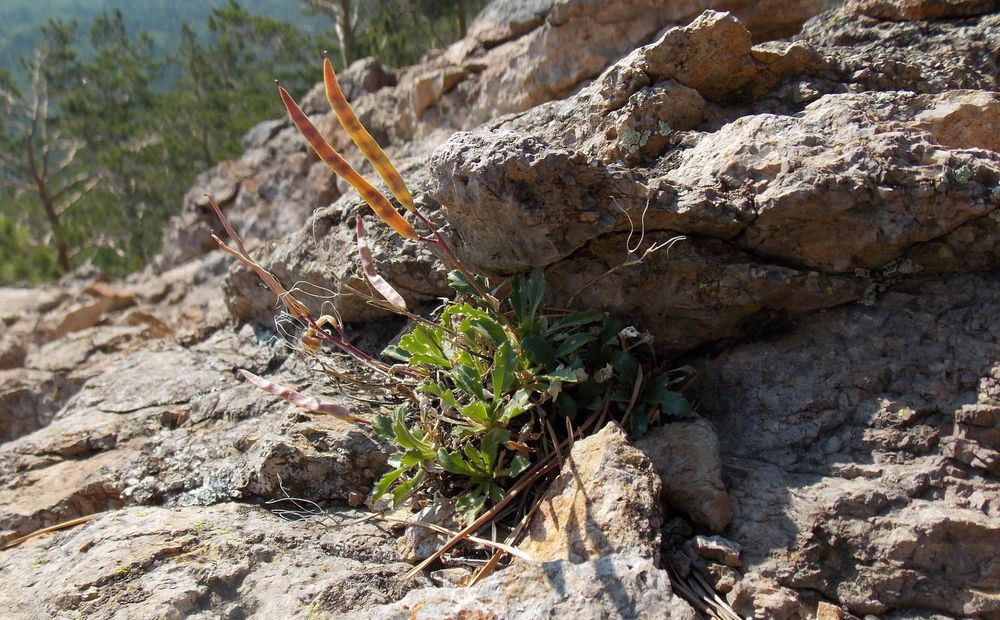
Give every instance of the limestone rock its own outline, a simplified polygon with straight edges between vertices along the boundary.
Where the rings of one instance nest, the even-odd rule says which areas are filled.
[[[209,507],[167,508],[134,508],[101,515],[87,525],[47,536],[3,552],[0,567],[6,585],[0,592],[0,604],[9,618],[68,617],[78,613],[101,618],[226,617],[296,617],[310,613],[326,615],[358,611],[399,598],[407,589],[428,583],[422,577],[407,583],[396,578],[409,566],[393,561],[391,538],[372,523],[349,523],[360,515],[348,511],[334,516],[335,525],[316,519],[286,522],[259,508],[229,504]]]
[[[997,386],[1000,335],[990,313],[1000,300],[995,274],[927,277],[895,285],[869,306],[854,305],[831,311],[733,352],[708,371],[691,393],[718,428],[735,518],[727,536],[741,545],[746,576],[736,587],[736,609],[747,614],[752,608],[774,617],[789,617],[816,604],[813,592],[835,601],[856,616],[910,610],[961,616],[994,616],[1000,609],[989,591],[1000,579],[993,557],[1000,540],[1000,485],[987,455],[995,448],[994,409],[999,402]]]
[[[363,120],[403,171],[420,203],[469,262],[501,276],[533,266],[545,266],[552,300],[601,307],[653,333],[660,353],[682,353],[702,374],[689,393],[717,429],[733,516],[725,535],[741,546],[742,573],[711,561],[702,566],[742,615],[781,618],[824,616],[835,603],[839,617],[996,616],[998,535],[997,424],[1000,384],[995,316],[1000,261],[998,119],[1000,13],[986,0],[861,0],[840,6],[825,0],[641,0],[498,1],[473,22],[468,37],[411,69],[389,70],[367,60],[345,71],[341,81]],[[13,617],[142,617],[450,616],[694,617],[653,561],[659,547],[656,477],[644,458],[596,474],[614,490],[627,478],[631,520],[603,545],[573,547],[573,560],[515,564],[472,589],[423,589],[399,600],[413,584],[401,584],[394,540],[372,524],[352,524],[362,514],[333,507],[334,530],[311,519],[290,524],[238,502],[270,501],[281,514],[302,513],[285,492],[336,505],[356,502],[382,465],[382,448],[350,427],[294,410],[236,379],[239,366],[318,394],[337,393],[276,339],[274,299],[210,243],[215,224],[201,195],[210,190],[248,240],[252,252],[290,287],[301,279],[323,287],[303,296],[320,312],[327,294],[362,284],[354,268],[353,216],[368,209],[325,171],[287,120],[276,118],[247,132],[243,156],[201,175],[153,268],[114,282],[81,271],[52,287],[0,290],[0,542],[76,516],[107,512],[79,529],[56,532],[0,553],[0,607]],[[446,289],[442,271],[426,248],[400,241],[369,217],[378,270],[415,306],[433,306]],[[344,294],[333,301],[359,342],[373,349],[404,327]],[[369,171],[314,89],[302,102],[334,145],[363,171]],[[694,527],[678,515],[661,533],[673,545],[692,538]],[[642,254],[680,234],[687,240]],[[438,571],[437,584],[459,577]],[[253,324],[232,330],[230,318]]]
[[[370,610],[367,615],[374,620],[427,620],[444,617],[503,618],[515,617],[533,620],[556,617],[571,617],[583,620],[661,618],[693,620],[697,616],[693,608],[673,593],[667,573],[659,569],[648,557],[626,554],[606,556],[580,563],[559,560],[542,563],[519,563],[488,578],[473,588],[439,588],[414,590],[395,603]]]
[[[699,534],[690,540],[687,547],[689,556],[695,556],[733,568],[739,568],[741,564],[740,554],[741,550],[739,544],[718,536],[706,537]]]
[[[661,515],[658,508],[658,498],[661,491],[660,480],[648,459],[641,451],[629,445],[627,436],[616,424],[610,423],[603,429],[591,436],[576,442],[562,471],[543,496],[540,507],[529,525],[526,537],[520,548],[539,563],[560,560],[578,563],[620,553],[631,553],[654,559],[659,557]]]
[[[720,532],[728,526],[732,518],[730,500],[722,479],[722,466],[719,457],[719,442],[712,424],[700,417],[690,421],[678,421],[653,429],[635,445],[650,458],[663,483],[663,495],[670,506],[690,516],[692,520],[714,532]]]
[[[878,19],[899,20],[925,20],[945,18],[955,18],[975,16],[995,11],[1000,7],[995,0],[852,0],[852,8],[861,13]]]

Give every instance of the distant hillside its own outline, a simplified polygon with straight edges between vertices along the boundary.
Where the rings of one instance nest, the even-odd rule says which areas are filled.
[[[228,0],[43,0],[1,0],[0,5],[0,66],[16,70],[18,58],[29,54],[36,43],[39,26],[53,18],[65,20],[77,19],[84,34],[94,17],[106,11],[121,9],[131,32],[141,28],[148,31],[156,43],[159,54],[176,45],[180,26],[184,23],[199,31],[203,29],[205,21],[213,8],[224,6]],[[294,0],[240,0],[241,6],[251,13],[275,18],[295,25],[307,32],[317,34],[330,31],[333,27],[325,17],[304,14],[302,4]]]

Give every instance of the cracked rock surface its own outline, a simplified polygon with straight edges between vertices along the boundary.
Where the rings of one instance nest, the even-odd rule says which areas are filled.
[[[553,302],[599,307],[652,334],[658,354],[695,370],[688,394],[701,417],[656,430],[635,449],[611,436],[590,469],[604,482],[592,491],[606,545],[577,545],[556,526],[582,514],[569,470],[535,534],[553,545],[546,562],[518,562],[470,589],[455,587],[468,570],[452,566],[405,584],[395,535],[351,510],[386,466],[384,447],[351,425],[290,408],[237,379],[241,367],[310,393],[336,398],[347,392],[289,352],[274,321],[275,301],[248,272],[211,247],[212,221],[201,196],[211,191],[246,237],[252,254],[289,286],[300,282],[314,311],[339,310],[360,347],[376,347],[405,325],[344,292],[359,285],[353,216],[364,214],[378,269],[417,310],[433,308],[447,291],[444,273],[426,248],[395,238],[317,161],[285,118],[261,123],[244,137],[245,155],[202,174],[165,236],[165,250],[150,269],[117,282],[83,271],[52,287],[0,290],[0,544],[48,525],[94,514],[93,521],[0,551],[0,608],[11,617],[355,617],[695,617],[672,587],[660,561],[668,557],[682,575],[698,570],[742,615],[772,618],[1000,618],[1000,336],[995,315],[1000,302],[1000,7],[990,0],[668,0],[497,0],[470,25],[468,37],[414,67],[393,70],[369,58],[344,71],[341,82],[361,117],[399,167],[419,202],[469,263],[498,276],[543,266]],[[335,147],[363,172],[368,171],[314,89],[302,102]],[[329,516],[283,522],[288,495],[322,503]],[[342,399],[364,415],[376,405]],[[617,505],[627,504],[629,519],[613,519]]]

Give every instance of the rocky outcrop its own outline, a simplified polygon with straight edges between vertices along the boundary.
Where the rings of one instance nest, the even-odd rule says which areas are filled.
[[[537,561],[567,560],[576,563],[622,553],[638,554],[655,560],[659,556],[661,519],[657,501],[662,485],[660,479],[648,458],[638,449],[629,445],[627,436],[616,424],[611,423],[599,432],[574,444],[562,473],[551,484],[542,499],[538,510],[527,529],[526,537],[520,548]]]
[[[5,553],[1,570],[19,579],[6,579],[0,594],[0,605],[9,617],[71,617],[76,614],[98,617],[126,616],[132,618],[195,617],[282,617],[331,616],[353,612],[400,598],[408,589],[428,583],[424,577],[406,583],[398,578],[410,565],[394,561],[392,536],[371,522],[357,520],[364,515],[346,509],[324,519],[285,521],[262,509],[231,504],[215,506],[172,508],[133,508],[102,514],[80,529],[57,534],[28,544],[15,554]]]
[[[997,616],[1000,365],[994,316],[1000,255],[999,16],[995,1],[948,0],[708,2],[535,1],[493,3],[473,24],[468,38],[413,68],[395,71],[366,60],[345,71],[342,82],[364,121],[399,164],[424,210],[440,223],[466,261],[497,275],[544,266],[553,300],[601,307],[652,333],[659,354],[683,353],[694,371],[687,394],[703,417],[655,430],[634,449],[606,429],[603,446],[578,442],[573,455],[584,483],[565,470],[532,529],[541,563],[516,562],[470,589],[453,587],[470,572],[458,565],[406,583],[395,538],[352,510],[386,465],[382,445],[351,425],[292,409],[236,379],[239,366],[313,394],[340,392],[287,346],[271,295],[211,246],[203,193],[211,191],[247,238],[253,254],[320,312],[336,308],[363,346],[375,348],[405,326],[344,292],[363,285],[354,265],[353,216],[367,209],[331,177],[284,119],[260,124],[245,137],[246,154],[205,174],[192,189],[155,269],[115,283],[81,274],[56,288],[0,291],[0,543],[67,519],[100,513],[90,523],[0,551],[0,605],[14,617],[85,615],[256,617],[406,617],[479,616],[693,617],[656,559],[669,560],[677,576],[710,582],[741,614],[775,618]],[[415,308],[432,307],[446,290],[443,273],[431,254],[367,219],[379,270]],[[302,101],[337,148],[364,169],[315,90]],[[606,545],[583,543],[559,526],[580,518],[598,523]],[[341,402],[366,415],[385,404],[379,398],[345,399]],[[628,520],[607,519],[624,502]]]
[[[927,266],[905,259],[917,246],[940,241],[964,225],[974,226],[1000,207],[1000,155],[973,145],[961,127],[997,115],[995,100],[987,93],[948,91],[934,95],[865,91],[823,95],[816,87],[838,91],[836,64],[824,49],[803,43],[752,49],[749,32],[731,15],[707,12],[685,28],[670,30],[655,43],[635,51],[570,100],[554,102],[454,138],[437,150],[432,161],[438,180],[434,195],[447,206],[464,258],[486,269],[501,272],[520,271],[530,265],[550,265],[550,280],[564,299],[575,295],[582,304],[616,310],[651,328],[663,348],[677,350],[735,334],[764,315],[819,310],[860,298],[886,270],[920,270]],[[624,269],[620,266],[676,234],[687,239]],[[658,295],[634,295],[638,288]]]
[[[561,471],[545,493],[520,549],[531,557],[532,562],[521,561],[471,587],[415,589],[400,601],[371,610],[373,618],[386,619],[460,617],[507,618],[546,618],[571,616],[585,618],[696,618],[695,610],[673,592],[667,572],[658,567],[661,519],[657,499],[661,483],[647,456],[629,444],[626,434],[613,422],[595,434],[575,443]]]
[[[741,545],[746,574],[733,596],[738,610],[773,608],[777,617],[793,617],[824,599],[837,601],[856,615],[897,613],[914,617],[932,613],[987,617],[998,614],[996,594],[1000,579],[994,558],[1000,541],[1000,485],[991,456],[1000,447],[993,413],[998,403],[998,327],[990,316],[1000,300],[995,274],[918,278],[896,285],[869,306],[857,305],[837,309],[790,326],[785,332],[741,346],[713,364],[694,389],[704,413],[718,426],[728,487],[735,512],[729,536]]]

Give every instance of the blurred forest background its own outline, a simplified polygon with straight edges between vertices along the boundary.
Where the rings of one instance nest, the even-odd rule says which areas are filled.
[[[86,263],[117,276],[142,268],[158,251],[163,225],[178,209],[195,176],[219,161],[239,155],[241,135],[258,122],[285,114],[272,82],[277,78],[299,97],[319,79],[321,50],[328,49],[337,68],[371,54],[390,67],[414,64],[430,48],[441,48],[463,36],[468,23],[487,0],[4,0],[0,8],[0,103],[3,115],[0,133],[0,284],[30,284],[51,280]]]

